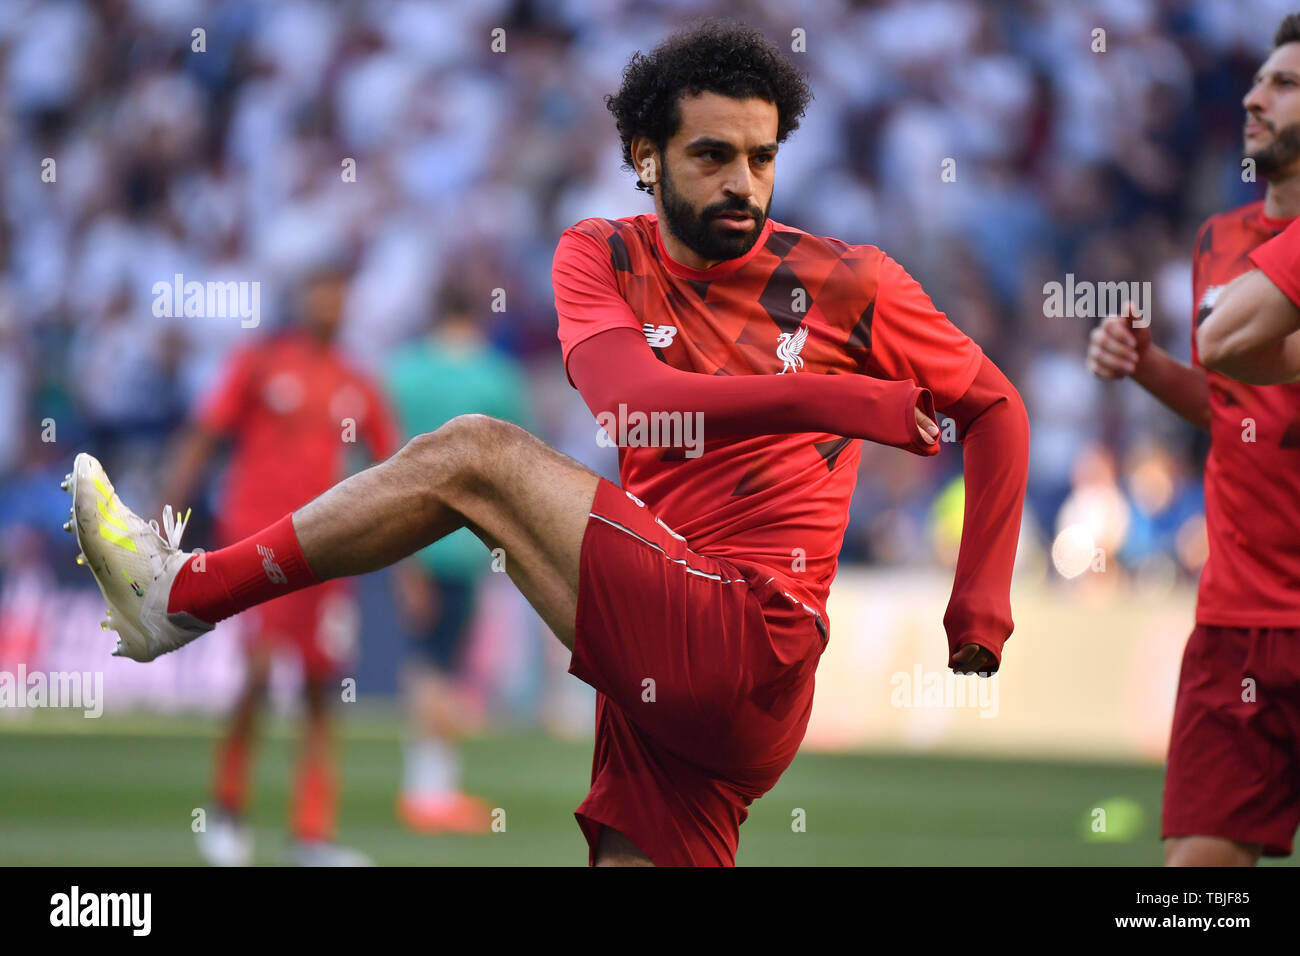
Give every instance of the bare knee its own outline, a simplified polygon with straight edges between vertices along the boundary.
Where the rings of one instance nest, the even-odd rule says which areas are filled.
[[[483,414],[471,413],[455,417],[437,429],[412,438],[399,453],[426,478],[435,478],[429,484],[447,490],[453,489],[470,490],[490,485],[501,464],[515,459],[513,452],[531,437],[525,430],[512,423]]]
[[[1187,866],[1202,867],[1251,866],[1256,864],[1262,852],[1260,844],[1248,844],[1217,837],[1201,836],[1170,837],[1165,842],[1165,865],[1171,867],[1183,867]]]

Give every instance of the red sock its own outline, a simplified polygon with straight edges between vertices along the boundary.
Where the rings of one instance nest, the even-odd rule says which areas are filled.
[[[218,804],[229,813],[236,815],[242,814],[246,805],[248,786],[249,747],[246,740],[230,737],[222,741],[218,750],[215,789]]]
[[[334,833],[337,798],[337,786],[333,772],[332,759],[325,753],[314,751],[303,757],[296,774],[292,806],[291,831],[297,839],[307,841],[325,841],[331,839]]]
[[[206,623],[213,625],[248,608],[320,582],[308,566],[293,526],[291,514],[259,532],[228,547],[193,557],[181,568],[173,582],[167,609],[169,613],[186,612]]]

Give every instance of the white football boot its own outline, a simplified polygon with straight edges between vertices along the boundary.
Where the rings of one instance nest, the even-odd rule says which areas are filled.
[[[172,581],[191,553],[179,551],[179,542],[190,513],[177,522],[169,505],[163,511],[164,530],[160,532],[157,521],[144,522],[121,502],[98,460],[82,452],[75,457],[73,472],[64,480],[63,487],[73,495],[72,515],[64,529],[75,533],[81,551],[77,563],[89,565],[109,610],[101,627],[118,631],[119,640],[113,655],[145,662],[178,648],[214,628],[187,613],[166,613]]]

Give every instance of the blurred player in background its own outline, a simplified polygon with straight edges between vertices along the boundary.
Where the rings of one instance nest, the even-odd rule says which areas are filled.
[[[330,266],[311,273],[298,288],[291,327],[240,348],[231,356],[215,389],[207,396],[182,440],[161,500],[185,501],[207,469],[220,439],[230,439],[233,450],[214,530],[220,543],[236,542],[288,509],[300,506],[345,476],[349,450],[363,442],[374,460],[386,459],[395,448],[395,427],[382,395],[334,346],[349,280],[345,268]],[[357,638],[358,612],[346,582],[332,580],[261,605],[245,622],[246,677],[217,753],[213,811],[197,840],[201,854],[212,865],[247,865],[252,859],[252,833],[245,822],[257,721],[266,695],[273,653],[290,652],[301,664],[304,719],[301,753],[293,788],[290,817],[293,861],[305,865],[349,865],[366,863],[364,856],[333,844],[338,792],[330,713],[340,668],[350,661]],[[265,556],[268,575],[277,574],[273,557]]]
[[[466,731],[467,708],[460,699],[456,679],[477,610],[479,586],[492,558],[472,532],[463,527],[395,566],[394,582],[399,611],[414,636],[404,677],[412,735],[405,748],[405,771],[397,812],[404,825],[421,832],[489,832],[491,823],[490,809],[483,801],[461,792],[457,741]],[[409,438],[435,430],[460,415],[477,412],[525,426],[525,384],[522,370],[515,361],[492,347],[483,334],[479,307],[465,287],[449,282],[435,311],[438,319],[428,335],[398,351],[388,365],[387,387],[403,434]]]
[[[1224,349],[1221,336],[1198,334],[1189,367],[1152,344],[1149,329],[1132,327],[1132,316],[1108,318],[1093,331],[1087,360],[1090,371],[1104,379],[1130,377],[1182,417],[1210,433],[1211,443],[1205,470],[1206,519],[1210,550],[1200,578],[1195,627],[1184,651],[1167,764],[1162,827],[1167,865],[1253,865],[1261,855],[1290,855],[1300,813],[1300,532],[1300,385],[1248,385],[1213,369],[1241,362]],[[1300,212],[1300,14],[1285,17],[1274,38],[1274,46],[1245,97],[1244,151],[1268,186],[1265,199],[1210,218],[1199,230],[1194,251],[1195,329],[1201,329],[1226,288],[1252,269],[1252,263]],[[1253,382],[1271,380],[1256,366]],[[1203,343],[1215,350],[1204,365]],[[1278,369],[1277,357],[1261,359],[1255,359]]]

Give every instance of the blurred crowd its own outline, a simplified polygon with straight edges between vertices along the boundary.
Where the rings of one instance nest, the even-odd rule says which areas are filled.
[[[780,3],[695,0],[378,0],[371,2],[236,0],[10,0],[0,5],[0,539],[0,572],[39,553],[71,576],[58,479],[82,446],[113,462],[125,500],[148,500],[159,454],[237,344],[281,325],[294,283],[323,261],[352,263],[341,346],[363,367],[378,371],[395,348],[427,330],[449,278],[480,291],[492,342],[528,368],[536,431],[551,444],[613,477],[616,462],[561,371],[550,285],[551,256],[561,230],[587,216],[621,217],[652,210],[621,163],[615,127],[603,104],[633,50],[647,50],[693,14],[724,14],[756,24],[809,73],[816,99],[780,157],[772,217],[812,232],[882,247],[921,281],[936,303],[1005,369],[1027,401],[1033,432],[1025,558],[1049,569],[1054,539],[1081,523],[1115,568],[1163,581],[1195,575],[1204,554],[1199,476],[1206,440],[1130,384],[1094,381],[1082,363],[1090,319],[1044,317],[1043,283],[1066,278],[1152,282],[1155,340],[1185,360],[1191,348],[1191,239],[1204,217],[1263,195],[1240,177],[1241,99],[1289,3],[1272,0],[1052,0]],[[867,445],[843,559],[918,564],[952,556],[960,455],[930,462]],[[174,278],[261,283],[261,323],[156,314],[154,286]],[[489,308],[493,289],[505,290],[502,311]]]

